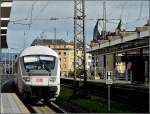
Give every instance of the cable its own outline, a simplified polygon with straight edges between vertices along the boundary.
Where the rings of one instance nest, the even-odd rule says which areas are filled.
[[[126,5],[127,4],[126,0],[122,5],[121,9],[120,18],[121,19]]]
[[[37,1],[34,1],[32,4],[31,9],[30,18],[30,22],[28,26],[27,33],[25,34],[29,34],[31,28],[32,22],[33,13],[34,7]]]
[[[49,18],[38,18],[26,19],[28,18],[17,20],[11,20],[8,22],[14,22],[12,23],[19,21],[30,21],[32,20],[39,21],[37,20],[41,21],[52,20],[65,20],[74,19],[74,17],[51,17]],[[86,20],[104,20],[101,18],[86,18]],[[111,18],[113,19],[106,19],[109,20],[118,20],[120,19],[115,19]]]
[[[140,5],[141,3],[140,7],[139,16],[137,19],[137,20],[141,18],[142,14],[143,6],[143,1],[141,1]]]
[[[44,5],[42,9],[41,7],[41,9],[37,15],[34,17],[37,18],[41,12],[45,12],[44,11],[48,5],[49,3],[49,1],[47,1],[45,5]]]

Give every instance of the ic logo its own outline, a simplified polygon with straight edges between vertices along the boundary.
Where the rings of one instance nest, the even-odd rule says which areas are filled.
[[[40,83],[43,82],[43,78],[39,77],[37,79],[36,77],[36,82]]]

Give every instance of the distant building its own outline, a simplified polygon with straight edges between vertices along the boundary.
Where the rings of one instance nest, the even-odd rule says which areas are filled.
[[[61,71],[61,76],[65,77],[68,76],[68,75],[70,71],[74,71],[74,43],[72,42],[67,42],[62,39],[35,39],[32,43],[31,45],[33,46],[36,45],[41,45],[46,46],[55,50],[58,54],[60,58],[60,62],[61,66],[60,65]],[[77,64],[80,70],[81,69],[83,68],[80,68],[80,65],[82,65],[82,60],[81,62],[82,55],[82,51],[80,47],[79,49],[79,45],[76,53],[77,60]],[[86,67],[89,72],[90,72],[91,68],[91,64],[92,58],[90,53],[87,53],[86,56]],[[88,46],[87,48],[89,48]]]
[[[61,71],[61,76],[65,76],[65,77],[69,75],[67,74],[71,71],[73,71],[73,67],[74,55],[74,47],[73,43],[69,43],[65,41],[62,39],[35,39],[31,45],[33,46],[36,45],[41,45],[48,46],[50,48],[54,49],[58,54],[60,58],[61,67],[60,65]]]

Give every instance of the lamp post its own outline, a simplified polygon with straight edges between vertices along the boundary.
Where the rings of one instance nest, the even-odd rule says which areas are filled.
[[[13,63],[14,65],[13,60],[13,53],[12,55],[12,59],[11,57],[12,61],[11,63],[12,67],[11,66],[12,69],[12,75],[13,73]]]
[[[8,58],[11,58],[11,65],[10,65],[12,70],[11,71],[12,75],[14,72],[14,54],[13,56],[14,51],[11,51],[12,53],[11,57]],[[9,50],[21,51],[20,50],[19,48],[9,48]],[[10,55],[10,54],[9,53],[9,55]],[[9,72],[10,74],[10,71]]]
[[[4,70],[5,68],[5,75],[6,73],[6,51],[5,54],[5,65]]]
[[[8,64],[9,62],[9,69],[8,67],[9,71],[9,75],[10,73],[10,67],[11,69],[10,65],[11,67],[10,63],[11,65],[10,60],[10,48],[8,48],[8,53],[9,59]]]

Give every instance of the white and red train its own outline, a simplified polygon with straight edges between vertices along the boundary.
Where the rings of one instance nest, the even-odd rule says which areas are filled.
[[[23,50],[20,54],[16,59],[15,66],[15,74],[16,72],[15,84],[18,88],[19,92],[24,98],[29,98],[27,97],[34,98],[35,98],[39,100],[41,99],[48,100],[54,100],[59,96],[60,88],[60,63],[58,54],[53,50],[47,47],[41,46],[32,46]]]

